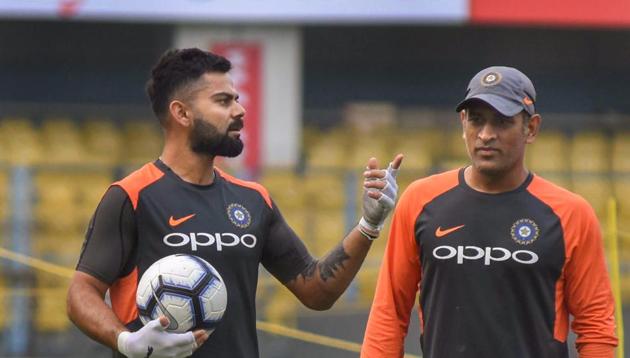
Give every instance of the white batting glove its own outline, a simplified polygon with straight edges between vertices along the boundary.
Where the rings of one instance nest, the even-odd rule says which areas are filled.
[[[396,202],[398,186],[396,182],[396,177],[402,158],[397,156],[394,162],[390,163],[388,167],[384,172],[384,178],[367,178],[368,181],[377,180],[385,182],[383,189],[365,188],[363,196],[363,216],[359,223],[359,229],[364,235],[370,239],[376,239],[383,227],[384,222],[388,215],[394,207]],[[368,196],[368,192],[381,192],[380,198],[376,199]]]
[[[159,318],[151,321],[139,330],[135,332],[121,332],[118,337],[117,342],[119,352],[129,358],[143,358],[147,357],[154,358],[182,358],[190,356],[195,350],[198,347],[192,332],[180,333],[172,333],[165,331],[168,323],[164,326],[161,324]]]

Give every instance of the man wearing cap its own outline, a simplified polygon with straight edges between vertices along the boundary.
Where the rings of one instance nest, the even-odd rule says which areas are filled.
[[[515,68],[495,66],[482,70],[470,80],[465,99],[457,107],[470,160],[469,166],[417,180],[405,190],[395,210],[388,242],[365,334],[361,357],[402,357],[411,309],[419,291],[420,341],[424,358],[568,358],[567,336],[570,326],[577,336],[576,344],[580,358],[612,358],[616,344],[613,298],[606,268],[599,225],[593,210],[583,198],[551,183],[527,170],[524,163],[526,145],[534,142],[541,123],[541,116],[535,112],[536,92],[530,79]]]

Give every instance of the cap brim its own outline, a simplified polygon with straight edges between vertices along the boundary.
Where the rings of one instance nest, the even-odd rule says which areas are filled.
[[[479,94],[470,97],[459,103],[457,107],[456,106],[456,111],[459,112],[469,106],[469,105],[478,101],[481,101],[489,105],[499,112],[503,115],[509,117],[515,116],[517,114],[526,109],[520,104],[513,101],[497,95],[491,94]]]

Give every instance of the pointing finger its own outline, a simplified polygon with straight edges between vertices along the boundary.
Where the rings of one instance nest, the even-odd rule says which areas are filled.
[[[398,168],[400,167],[403,157],[403,155],[399,153],[389,165],[387,169],[387,172],[394,178],[396,178],[398,172]]]
[[[398,153],[400,154],[397,154],[393,161],[390,164],[393,169],[398,170],[402,162],[403,158],[404,157],[402,153]]]

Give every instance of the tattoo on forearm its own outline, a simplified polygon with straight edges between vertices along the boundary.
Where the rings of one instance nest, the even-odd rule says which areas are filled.
[[[312,278],[315,272],[316,268],[318,264],[318,260],[312,260],[308,265],[301,273],[301,274],[305,280],[309,278]]]
[[[328,281],[326,280],[330,278],[334,278],[335,271],[339,268],[343,268],[343,261],[344,261],[350,258],[343,248],[343,244],[341,243],[331,251],[329,255],[319,264],[320,275],[323,281]]]
[[[338,268],[343,268],[343,262],[351,257],[344,250],[342,243],[338,244],[323,261],[313,259],[300,274],[304,280],[313,278],[318,267],[322,280],[325,281],[330,278],[334,278],[335,272]]]

